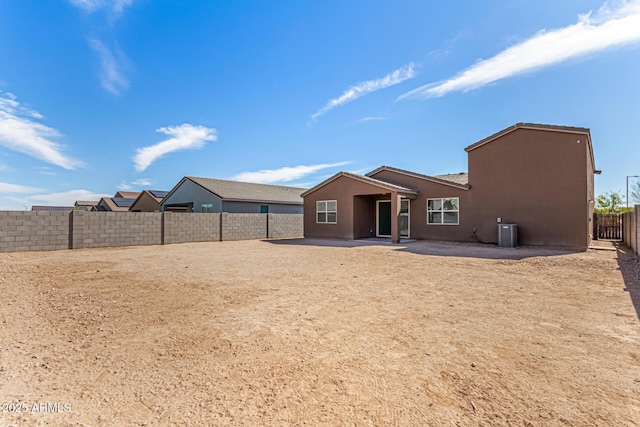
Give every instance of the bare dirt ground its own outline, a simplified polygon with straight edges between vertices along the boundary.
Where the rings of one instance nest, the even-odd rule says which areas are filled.
[[[418,242],[401,245],[293,240],[205,243],[162,246],[0,254],[0,381],[1,425],[230,425],[423,426],[528,425],[625,426],[640,425],[640,277],[638,260],[621,251],[590,250],[584,254],[532,248],[507,250],[484,246]]]

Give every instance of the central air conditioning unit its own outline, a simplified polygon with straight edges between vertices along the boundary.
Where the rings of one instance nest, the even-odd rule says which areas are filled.
[[[517,224],[498,224],[498,246],[505,248],[517,248]]]

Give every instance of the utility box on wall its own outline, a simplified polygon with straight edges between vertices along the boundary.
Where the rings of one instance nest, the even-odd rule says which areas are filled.
[[[517,224],[498,224],[498,246],[505,248],[517,248]]]

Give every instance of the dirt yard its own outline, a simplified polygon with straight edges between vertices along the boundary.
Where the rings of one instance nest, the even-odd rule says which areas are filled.
[[[0,425],[92,425],[148,425],[471,426],[482,425],[545,426],[640,426],[640,263],[623,252],[594,250],[576,253],[537,249],[508,250],[482,246],[416,242],[403,245],[293,240],[207,243],[144,247],[0,254],[1,305],[0,310]]]

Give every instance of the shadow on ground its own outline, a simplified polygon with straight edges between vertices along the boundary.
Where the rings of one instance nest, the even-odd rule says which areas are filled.
[[[270,243],[280,245],[296,245],[329,247],[352,248],[371,246],[390,246],[399,251],[423,255],[465,257],[487,259],[502,259],[519,260],[532,257],[549,256],[557,256],[580,252],[576,250],[536,247],[500,248],[492,244],[447,242],[437,241],[412,241],[395,244],[382,240],[343,240],[295,238],[293,239],[265,240]]]
[[[615,245],[617,253],[617,261],[624,280],[625,286],[624,290],[629,293],[639,321],[640,319],[640,257],[636,256],[631,249],[621,242],[616,242]]]

